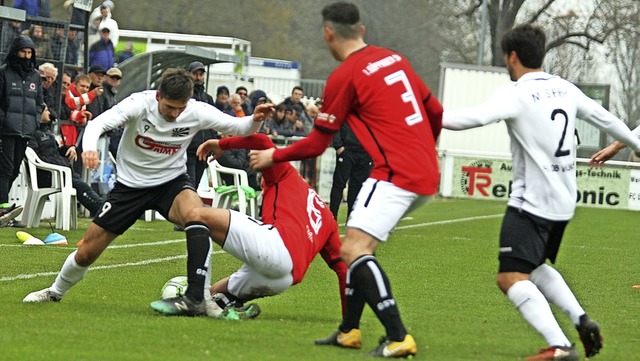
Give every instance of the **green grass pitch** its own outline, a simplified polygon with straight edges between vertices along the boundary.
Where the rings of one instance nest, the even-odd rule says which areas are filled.
[[[80,283],[70,291],[60,304],[22,304],[22,298],[30,292],[49,286],[89,221],[83,219],[78,230],[62,233],[71,241],[69,246],[24,246],[16,239],[14,228],[0,228],[0,360],[343,360],[366,359],[366,353],[375,347],[383,329],[371,311],[366,308],[361,325],[364,346],[362,351],[313,346],[314,339],[326,336],[337,328],[340,312],[335,275],[319,258],[312,265],[303,282],[279,296],[258,300],[263,312],[256,320],[238,322],[201,318],[164,317],[153,313],[148,304],[159,298],[161,285],[171,277],[186,274],[184,232],[175,232],[167,221],[139,222],[111,245]],[[401,221],[388,243],[379,247],[378,258],[389,277],[405,324],[418,342],[418,359],[441,361],[499,361],[522,360],[545,346],[544,340],[529,327],[495,285],[498,233],[505,206],[504,202],[435,199]],[[637,225],[639,217],[637,212],[579,208],[566,232],[556,267],[560,270],[591,317],[600,322],[605,340],[603,351],[593,359],[603,361],[634,360],[640,358],[640,290],[630,287],[640,283],[640,269]],[[212,262],[214,280],[227,275],[241,264],[228,254],[216,252]],[[565,332],[583,355],[577,333],[565,315],[554,309]],[[41,228],[25,230],[42,239],[51,231],[43,224]]]

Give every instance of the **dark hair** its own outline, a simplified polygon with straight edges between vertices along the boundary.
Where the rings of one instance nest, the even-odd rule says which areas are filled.
[[[242,86],[238,86],[235,90],[235,93],[237,93],[241,90],[243,90],[248,93],[248,91],[246,87]]]
[[[188,71],[182,68],[168,68],[163,72],[158,89],[161,98],[164,98],[174,100],[185,100],[192,97],[194,84]]]
[[[546,38],[544,31],[541,27],[529,24],[523,24],[506,31],[501,40],[501,47],[504,54],[510,54],[513,50],[517,54],[523,66],[533,69],[540,68],[544,59]]]
[[[335,2],[324,7],[321,12],[323,19],[323,23],[332,27],[338,37],[345,39],[354,39],[360,36],[360,16],[358,8],[353,3],[341,2]]]

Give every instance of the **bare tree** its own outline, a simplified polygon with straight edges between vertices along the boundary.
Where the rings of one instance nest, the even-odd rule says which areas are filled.
[[[535,23],[544,26],[549,36],[547,44],[548,50],[567,45],[574,46],[588,52],[593,44],[603,44],[610,35],[616,31],[628,27],[629,23],[625,21],[620,21],[616,18],[616,14],[623,10],[633,0],[599,0],[576,2],[568,6],[566,2],[554,0],[542,0],[525,2],[525,0],[460,0],[451,4],[453,17],[479,27],[479,20],[481,7],[486,2],[488,14],[488,24],[490,39],[490,51],[491,55],[490,64],[496,66],[504,66],[503,55],[500,46],[500,39],[503,33],[517,24],[528,23]],[[468,54],[460,54],[460,58],[474,58]],[[455,18],[452,23],[457,23]]]
[[[613,99],[613,107],[620,116],[628,121],[628,125],[632,128],[640,124],[640,33],[636,27],[630,26],[622,29],[614,33],[608,40],[606,44],[610,55],[609,60],[614,66],[617,76],[612,83],[615,91],[618,96]],[[622,19],[629,24],[633,23],[637,24],[640,20],[640,4],[637,1],[629,3],[616,14],[616,19]]]

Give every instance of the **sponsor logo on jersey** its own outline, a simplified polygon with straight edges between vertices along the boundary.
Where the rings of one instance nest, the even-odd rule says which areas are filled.
[[[173,128],[172,131],[172,137],[183,137],[188,135],[189,133],[190,128],[186,127],[187,128]]]
[[[319,113],[316,118],[316,120],[327,122],[331,124],[335,122],[336,121],[336,117],[332,114],[324,113]]]
[[[135,139],[135,143],[139,148],[150,150],[157,153],[163,154],[172,155],[176,153],[181,149],[181,145],[176,145],[164,142],[155,141],[155,140],[149,137],[138,135]]]

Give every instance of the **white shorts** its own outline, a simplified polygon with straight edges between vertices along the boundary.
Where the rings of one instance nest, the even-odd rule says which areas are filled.
[[[293,282],[292,272],[293,264],[289,252],[280,236],[279,232],[271,225],[267,225],[244,214],[231,210],[229,231],[224,244],[223,250],[232,255],[244,263],[242,267],[230,276],[228,284],[229,292],[241,299],[246,300],[283,293]]]
[[[420,195],[400,188],[389,182],[368,178],[363,184],[355,202],[346,225],[347,227],[360,229],[380,241],[386,241],[390,233],[402,217],[425,203],[433,197],[431,196]]]

